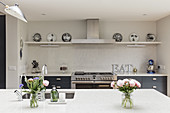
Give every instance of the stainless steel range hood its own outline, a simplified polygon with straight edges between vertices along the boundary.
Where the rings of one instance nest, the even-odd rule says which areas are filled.
[[[103,43],[110,44],[114,42],[114,40],[112,39],[100,39],[99,36],[99,19],[88,19],[86,20],[87,24],[87,38],[85,39],[72,39],[72,43],[79,44],[81,43],[84,44],[82,43],[87,44],[93,43],[91,44],[95,43],[94,44],[96,43],[97,44]]]

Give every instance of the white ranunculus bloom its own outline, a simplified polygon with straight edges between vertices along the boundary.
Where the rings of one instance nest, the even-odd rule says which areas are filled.
[[[111,87],[114,87],[115,86],[115,82],[113,82],[115,81],[111,82]]]
[[[129,79],[123,79],[123,83],[128,82],[129,82]]]
[[[132,80],[129,81],[130,87],[134,87],[135,86],[135,82]]]
[[[124,81],[122,80],[118,80],[117,82],[117,86],[122,87],[123,87],[124,83]]]
[[[43,83],[44,86],[48,86],[49,85],[49,81],[48,80],[44,80]]]
[[[140,82],[136,81],[136,84],[139,89],[141,86]]]

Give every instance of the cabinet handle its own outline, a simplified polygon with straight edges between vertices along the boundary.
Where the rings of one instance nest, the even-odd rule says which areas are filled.
[[[157,79],[158,78],[153,78],[153,81],[156,81]]]
[[[156,86],[151,87],[154,89],[155,89],[158,87]]]
[[[61,81],[61,78],[56,78],[57,81]]]
[[[62,87],[60,86],[56,86],[57,89],[60,89]]]

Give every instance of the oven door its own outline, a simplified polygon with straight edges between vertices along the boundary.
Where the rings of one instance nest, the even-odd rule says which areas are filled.
[[[110,85],[112,81],[72,81],[72,88],[75,89],[112,89],[110,86]]]

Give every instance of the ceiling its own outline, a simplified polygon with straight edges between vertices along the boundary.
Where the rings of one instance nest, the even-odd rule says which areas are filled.
[[[170,15],[170,0],[0,0],[9,5],[17,4],[18,2],[19,6],[25,15],[29,22],[30,21],[52,21],[71,20],[80,20],[90,18],[99,18],[100,20],[109,21],[155,21],[160,19],[166,16]],[[0,10],[2,13],[3,7],[4,9],[3,5],[0,5]]]

